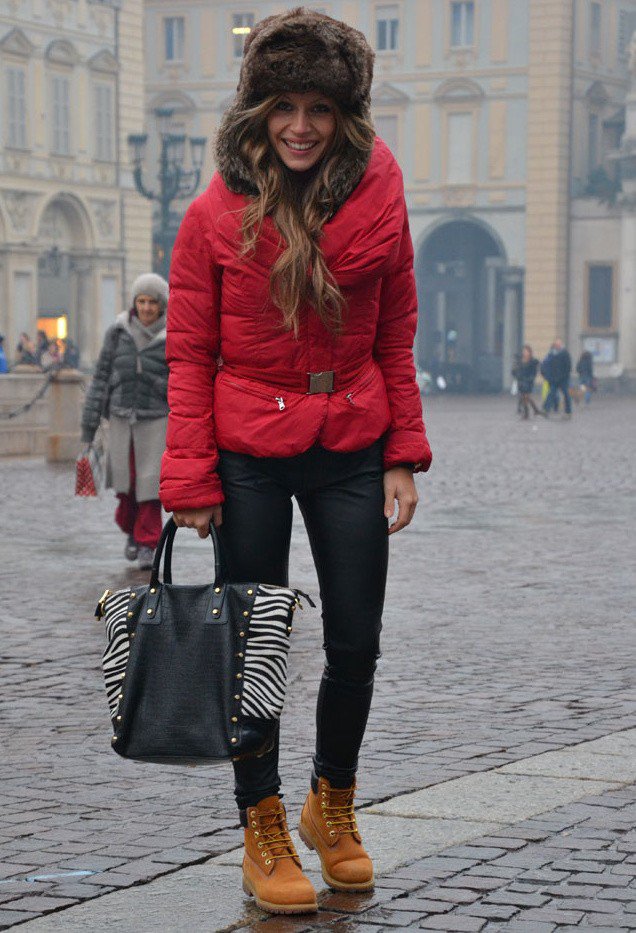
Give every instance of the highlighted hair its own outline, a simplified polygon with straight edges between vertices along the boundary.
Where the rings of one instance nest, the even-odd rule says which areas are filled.
[[[316,174],[300,193],[291,174],[272,148],[267,134],[267,117],[283,95],[273,95],[238,114],[236,123],[240,156],[250,166],[257,195],[249,199],[242,221],[242,256],[254,254],[265,216],[270,214],[286,247],[271,270],[270,292],[273,302],[282,310],[284,328],[298,333],[300,307],[309,304],[326,326],[336,334],[342,329],[345,301],[337,284],[327,267],[320,245],[323,226],[337,209],[332,188],[333,174],[346,148],[353,147],[362,153],[371,153],[374,140],[373,124],[367,118],[346,112],[334,105],[336,128],[331,146],[322,159]]]

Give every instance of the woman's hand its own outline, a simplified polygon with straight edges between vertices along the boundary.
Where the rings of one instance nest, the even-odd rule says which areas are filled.
[[[396,499],[398,503],[398,515],[396,520],[388,529],[389,535],[399,531],[410,523],[417,507],[418,497],[412,471],[407,467],[398,466],[387,470],[384,474],[384,492],[385,496],[384,513],[387,519],[393,518]]]
[[[208,537],[210,521],[214,523],[215,527],[219,527],[222,523],[222,505],[217,505],[203,509],[186,509],[173,512],[173,519],[177,527],[184,527],[195,528],[200,538]]]

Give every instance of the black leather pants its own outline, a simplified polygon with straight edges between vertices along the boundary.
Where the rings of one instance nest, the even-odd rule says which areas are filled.
[[[372,697],[386,579],[388,552],[387,521],[383,513],[382,441],[368,448],[352,453],[334,453],[316,445],[301,455],[288,458],[261,458],[221,451],[219,470],[225,495],[221,533],[228,559],[230,579],[288,585],[288,563],[292,522],[292,495],[297,499],[307,529],[320,586],[326,663],[318,695],[315,771],[339,787],[352,784]],[[278,737],[274,749],[260,758],[235,763],[236,799],[241,809],[279,792]]]

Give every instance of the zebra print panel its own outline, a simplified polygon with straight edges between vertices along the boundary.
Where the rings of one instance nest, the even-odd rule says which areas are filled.
[[[287,659],[290,642],[289,627],[296,595],[291,589],[263,584],[259,584],[249,625],[245,651],[241,713],[246,716],[265,719],[275,719],[281,716],[286,691],[287,675]]]
[[[103,654],[102,663],[106,692],[110,711],[111,719],[116,715],[118,704],[118,697],[128,661],[130,645],[127,624],[127,614],[131,589],[117,591],[106,600],[104,618],[107,637],[107,645]]]

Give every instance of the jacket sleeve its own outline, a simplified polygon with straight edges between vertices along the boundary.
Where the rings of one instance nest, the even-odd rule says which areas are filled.
[[[416,379],[413,350],[418,315],[416,288],[413,270],[413,251],[405,203],[403,203],[404,221],[401,240],[395,265],[382,281],[378,325],[374,347],[374,356],[383,373],[391,412],[391,422],[386,439],[384,453],[384,468],[388,469],[399,464],[412,463],[417,471],[427,471],[431,463],[432,456],[424,425],[420,392]]]
[[[109,416],[105,410],[108,398],[109,384],[113,366],[116,328],[112,326],[107,332],[97,361],[94,374],[84,404],[81,421],[82,441],[91,443],[101,421],[102,416]]]
[[[162,458],[160,497],[166,511],[194,508],[206,508],[223,502],[223,495],[217,469],[218,459],[213,416],[214,383],[220,346],[220,294],[221,272],[215,262],[212,240],[205,233],[200,215],[201,205],[197,199],[189,208],[183,220],[173,250],[170,273],[170,293],[167,316],[166,358],[169,365],[168,396],[169,412],[165,453]]]

